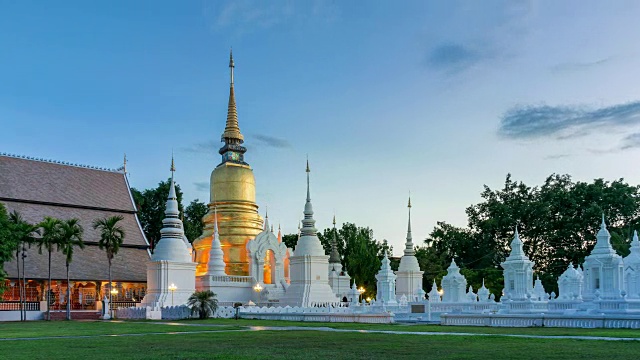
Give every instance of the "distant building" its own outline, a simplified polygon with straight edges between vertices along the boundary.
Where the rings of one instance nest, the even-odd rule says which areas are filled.
[[[124,169],[118,170],[107,170],[52,161],[46,161],[14,156],[0,155],[0,202],[4,204],[9,212],[18,211],[26,221],[36,224],[47,216],[62,219],[77,218],[84,229],[83,239],[86,245],[85,249],[76,249],[70,268],[72,306],[74,310],[97,310],[96,302],[108,291],[108,263],[106,253],[97,246],[101,235],[91,226],[95,219],[119,215],[124,218],[120,223],[126,234],[123,245],[112,262],[112,274],[113,286],[118,292],[114,297],[114,301],[138,302],[144,296],[146,287],[146,267],[150,257],[149,246],[139,222]],[[48,276],[48,253],[39,254],[37,247],[32,245],[26,252],[25,271],[27,282],[27,301],[44,300]],[[53,309],[66,309],[65,297],[67,288],[65,258],[61,252],[53,252],[51,265],[52,289],[55,297],[51,300]],[[19,300],[17,266],[14,260],[4,264],[4,270],[8,273],[3,300],[8,301]]]

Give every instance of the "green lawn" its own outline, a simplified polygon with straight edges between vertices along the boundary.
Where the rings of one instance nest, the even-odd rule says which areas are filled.
[[[101,359],[303,359],[465,359],[563,359],[635,359],[640,351],[640,343],[615,341],[561,340],[524,339],[497,337],[431,336],[348,333],[335,333],[311,331],[263,331],[259,332],[225,332],[178,335],[158,335],[123,337],[103,337],[80,339],[56,339],[25,341],[19,340],[0,342],[1,353],[11,359],[49,359],[72,358]]]
[[[127,334],[157,332],[173,332],[186,331],[209,330],[222,330],[237,329],[237,327],[229,325],[219,326],[210,326],[206,328],[196,328],[188,326],[165,325],[159,324],[152,324],[144,322],[98,321],[54,321],[50,322],[42,321],[32,321],[30,322],[18,322],[0,323],[0,338],[18,338],[39,337],[62,336],[102,335],[119,334]],[[4,344],[0,342],[0,350]]]
[[[71,339],[59,338],[39,340],[0,340],[0,353],[4,359],[60,359],[67,358],[112,359],[256,359],[272,358],[293,359],[410,359],[414,358],[445,359],[579,359],[636,359],[640,351],[640,341],[613,341],[521,338],[490,336],[428,336],[349,332],[291,331],[240,331],[252,326],[312,326],[364,330],[386,330],[432,332],[467,332],[491,334],[574,335],[623,337],[640,337],[640,330],[625,330],[603,329],[599,330],[571,329],[447,327],[432,325],[382,325],[286,322],[282,321],[210,319],[205,321],[187,320],[165,324],[148,321],[120,321],[108,322],[73,321],[0,323],[0,338],[20,338],[74,335],[97,335],[93,337]],[[140,333],[153,335],[135,336],[97,336]]]
[[[187,324],[191,323],[224,325],[235,326],[291,326],[314,327],[328,327],[338,329],[355,329],[378,330],[404,331],[419,332],[454,332],[467,333],[500,334],[543,335],[552,336],[588,336],[611,337],[640,338],[640,329],[588,329],[566,328],[509,328],[487,327],[459,326],[426,325],[412,324],[374,324],[340,323],[301,322],[266,320],[246,320],[242,319],[238,320],[228,319],[209,319],[204,321],[198,320],[182,320],[178,322]]]

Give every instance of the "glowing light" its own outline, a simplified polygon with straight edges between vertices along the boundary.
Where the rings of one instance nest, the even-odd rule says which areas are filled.
[[[358,287],[358,291],[361,295],[362,294],[365,292],[365,288],[364,287],[360,287],[359,289]]]
[[[369,297],[366,298],[367,303],[370,303],[371,302],[371,298]]]
[[[444,290],[440,289],[437,291],[440,296],[442,296],[444,292],[442,291]]]
[[[176,285],[172,283],[168,288],[169,290],[173,292],[177,290],[177,286]]]
[[[253,288],[255,292],[259,292],[258,293],[262,291],[263,289],[263,287],[259,284],[261,283],[257,283]]]

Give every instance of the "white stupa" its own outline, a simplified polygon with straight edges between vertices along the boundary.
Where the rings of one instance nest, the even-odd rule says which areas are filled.
[[[217,208],[214,207],[214,233],[211,247],[209,253],[209,259],[207,265],[207,270],[206,275],[217,276],[225,276],[227,275],[225,271],[226,265],[224,261],[224,255],[222,250],[221,245],[219,234],[217,216]]]
[[[586,300],[603,299],[616,300],[621,298],[621,291],[623,291],[623,262],[622,257],[618,255],[612,247],[610,241],[610,234],[606,226],[603,213],[601,227],[597,234],[597,241],[590,255],[585,258],[584,265],[584,279],[583,298]]]
[[[627,296],[630,298],[636,299],[640,298],[640,243],[637,232],[634,231],[633,239],[631,243],[630,254],[624,258],[625,283],[625,287],[627,290]]]
[[[419,264],[415,255],[414,245],[412,241],[411,228],[411,201],[409,197],[408,206],[408,210],[409,214],[407,236],[405,246],[404,254],[401,258],[398,270],[396,273],[397,277],[396,282],[396,294],[398,297],[405,295],[407,299],[412,300],[416,299],[420,290],[422,289],[422,277],[423,273],[420,269]]]
[[[533,268],[534,264],[525,254],[523,248],[523,244],[519,236],[518,230],[516,226],[513,240],[511,243],[511,253],[501,265],[504,270],[504,293],[507,299],[521,301],[530,299],[533,295]]]
[[[346,271],[343,267],[341,261],[341,257],[338,251],[336,235],[337,232],[335,214],[333,220],[333,237],[331,243],[331,247],[329,259],[328,276],[329,283],[334,293],[342,300],[347,300],[350,289],[350,283],[351,279]]]
[[[290,268],[291,282],[280,302],[283,306],[298,306],[302,307],[325,306],[339,301],[329,285],[328,280],[328,258],[320,241],[317,236],[311,200],[309,179],[310,169],[307,160],[307,197],[304,212],[304,218],[300,236],[295,248],[294,253],[290,258]]]
[[[397,277],[392,270],[390,265],[390,261],[385,250],[385,254],[379,271],[376,275],[377,285],[376,301],[380,304],[386,304],[384,305],[394,306],[398,304],[396,298],[396,279]]]
[[[175,166],[172,158],[171,169],[172,174],[170,188],[165,211],[165,217],[161,231],[161,237],[152,255],[151,260],[147,267],[147,292],[141,304],[155,309],[167,306],[176,306],[186,304],[188,299],[195,291],[195,276],[196,264],[192,260],[191,255],[183,239],[184,235],[182,224],[179,218],[179,213],[174,181]]]
[[[559,295],[558,299],[563,301],[582,300],[583,284],[583,274],[574,267],[573,263],[570,263],[567,268],[560,276],[558,280]]]
[[[466,286],[467,288],[467,279],[460,273],[460,269],[453,258],[451,263],[447,270],[447,274],[443,277],[441,282],[443,294],[442,299],[443,302],[465,302],[467,299]]]

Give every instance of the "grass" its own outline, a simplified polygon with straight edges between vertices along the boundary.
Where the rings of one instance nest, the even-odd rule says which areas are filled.
[[[238,327],[229,325],[223,326],[213,326],[194,329],[194,327],[157,324],[152,324],[144,322],[98,321],[55,321],[51,322],[41,321],[33,321],[29,322],[16,322],[0,323],[0,338],[18,338],[41,337],[64,336],[107,335],[130,334],[140,333],[161,332],[195,331],[200,330],[229,330],[238,329]],[[2,348],[3,343],[0,343],[0,348]]]
[[[227,330],[241,330],[251,326],[313,326],[343,329],[415,331],[424,332],[468,332],[490,334],[579,335],[623,337],[640,337],[640,330],[597,329],[503,328],[449,327],[433,325],[377,325],[334,323],[305,323],[280,321],[212,319],[204,321],[187,320],[165,324],[142,321],[103,322],[75,321],[0,323],[0,338],[17,338],[70,335],[100,335],[166,333],[141,336],[111,336],[68,339],[62,338],[39,340],[16,340],[0,341],[0,355],[13,359],[52,359],[75,358],[124,359],[303,359],[403,359],[424,358],[447,359],[567,359],[601,359],[636,358],[640,350],[640,342],[555,339],[539,339],[485,336],[428,336],[349,332],[291,331],[247,331],[231,332]]]
[[[490,327],[458,326],[425,325],[419,324],[374,324],[338,323],[301,322],[270,320],[250,320],[242,319],[238,320],[228,319],[208,319],[203,321],[199,320],[181,320],[180,323],[187,323],[196,322],[202,324],[209,324],[235,326],[290,326],[313,327],[328,327],[336,329],[356,329],[401,331],[422,332],[448,332],[469,333],[492,334],[510,334],[554,336],[585,336],[608,337],[640,338],[640,330],[632,329],[591,329],[569,328],[512,328]]]

